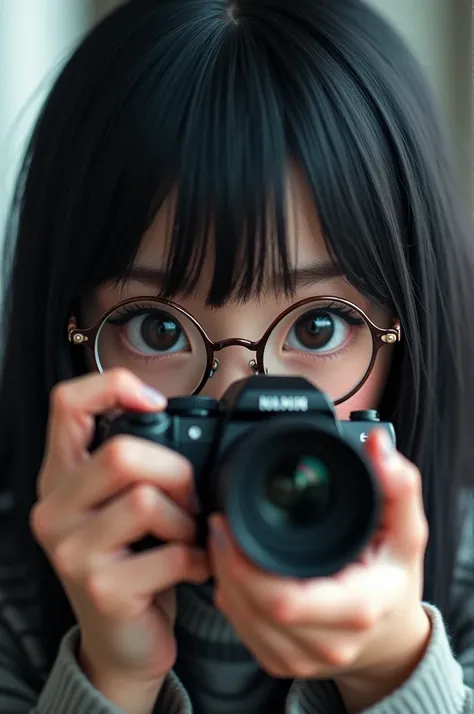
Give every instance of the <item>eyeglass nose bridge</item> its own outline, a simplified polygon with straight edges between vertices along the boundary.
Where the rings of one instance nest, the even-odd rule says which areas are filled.
[[[242,347],[251,351],[257,351],[261,342],[254,342],[246,339],[240,338],[231,338],[216,343],[212,343],[212,347],[215,352],[218,352],[229,347],[233,346],[237,346]]]
[[[219,342],[211,343],[209,345],[215,354],[229,347],[235,346],[243,348],[258,354],[263,340],[256,342],[241,338],[231,338]],[[260,370],[258,364],[258,359],[251,359],[248,364],[254,374],[259,374]],[[212,367],[210,377],[214,376],[219,367],[220,363],[218,359],[214,358],[212,363]]]

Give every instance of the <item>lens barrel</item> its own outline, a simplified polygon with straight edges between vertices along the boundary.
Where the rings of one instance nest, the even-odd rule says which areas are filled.
[[[232,444],[225,452],[218,464],[215,478],[218,500],[226,514],[234,538],[245,555],[253,562],[267,571],[298,578],[310,578],[331,575],[356,559],[368,542],[377,524],[379,511],[379,496],[375,477],[368,459],[337,432],[337,428],[326,419],[293,417],[280,417],[263,422]]]

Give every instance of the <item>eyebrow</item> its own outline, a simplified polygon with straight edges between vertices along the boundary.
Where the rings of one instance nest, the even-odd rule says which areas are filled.
[[[342,269],[337,263],[328,260],[326,261],[319,261],[296,268],[290,272],[290,277],[293,284],[296,289],[300,289],[311,286],[315,284],[344,276]],[[164,284],[166,277],[166,273],[159,269],[138,265],[131,268],[127,275],[127,281],[132,281],[156,288],[160,287]]]

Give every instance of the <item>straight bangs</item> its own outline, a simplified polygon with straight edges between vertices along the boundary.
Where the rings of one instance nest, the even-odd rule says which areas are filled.
[[[204,262],[212,252],[214,269],[206,300],[214,306],[258,292],[264,275],[280,276],[285,290],[291,290],[286,230],[285,199],[288,152],[281,96],[255,39],[220,13],[204,12],[202,22],[167,8],[160,7],[161,22],[150,25],[150,17],[142,16],[142,23],[125,39],[102,51],[108,62],[98,69],[97,42],[101,27],[93,34],[95,58],[93,76],[100,78],[92,90],[90,75],[81,93],[75,86],[74,94],[84,105],[73,107],[75,117],[64,117],[65,151],[74,153],[63,165],[74,166],[73,187],[67,185],[66,176],[55,176],[60,205],[69,205],[69,215],[58,218],[64,228],[61,247],[53,259],[74,265],[69,277],[63,271],[61,291],[71,301],[105,281],[126,281],[145,233],[159,212],[173,206],[167,229],[164,265],[158,266],[166,276],[159,292],[165,298],[192,292],[201,277]],[[90,38],[79,50],[55,87],[58,97],[70,91],[75,64],[91,62]],[[104,22],[104,42],[110,45],[131,8],[126,6]],[[53,97],[45,111],[58,113]],[[61,281],[61,271],[52,271]]]

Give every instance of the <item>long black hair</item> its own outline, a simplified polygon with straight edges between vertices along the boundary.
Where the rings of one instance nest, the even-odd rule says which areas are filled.
[[[290,166],[297,166],[311,191],[327,244],[350,280],[364,295],[392,307],[401,319],[403,333],[380,409],[384,418],[394,421],[400,450],[420,468],[431,534],[426,556],[425,597],[447,611],[455,544],[456,498],[471,471],[474,415],[473,367],[474,323],[472,319],[473,249],[469,220],[450,166],[444,133],[423,75],[399,36],[360,0],[133,0],[122,5],[89,34],[62,71],[45,103],[30,142],[13,205],[6,248],[7,280],[5,348],[0,396],[0,472],[12,494],[25,545],[33,542],[27,524],[43,451],[49,392],[55,383],[85,370],[85,364],[73,362],[65,335],[69,308],[82,294],[105,281],[126,276],[144,234],[165,199],[175,191],[176,215],[169,232],[164,296],[194,289],[207,251],[215,252],[215,269],[206,300],[218,308],[232,298],[244,299],[258,291],[264,269],[283,275],[286,289],[292,290],[286,240],[285,179]],[[37,551],[31,549],[43,575],[44,607],[51,656],[71,618],[63,592]]]

